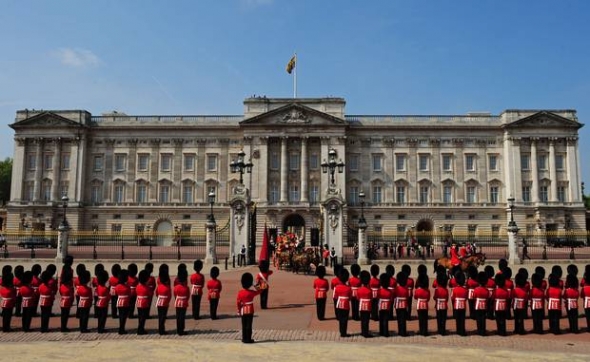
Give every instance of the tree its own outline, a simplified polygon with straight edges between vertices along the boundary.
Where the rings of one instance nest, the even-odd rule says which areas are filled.
[[[11,181],[13,160],[7,157],[4,161],[0,161],[0,204],[3,205],[7,203],[10,199]]]

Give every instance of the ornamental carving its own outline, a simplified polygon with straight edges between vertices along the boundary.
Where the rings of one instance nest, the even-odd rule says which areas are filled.
[[[311,123],[311,120],[306,113],[300,110],[294,109],[291,110],[291,111],[281,116],[280,115],[279,122],[283,123],[292,124],[306,124]]]

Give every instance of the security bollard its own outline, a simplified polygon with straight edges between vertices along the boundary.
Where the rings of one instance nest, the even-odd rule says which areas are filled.
[[[225,270],[228,270],[228,257],[226,257],[225,260]]]

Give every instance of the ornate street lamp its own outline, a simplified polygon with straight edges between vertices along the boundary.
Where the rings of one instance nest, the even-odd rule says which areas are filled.
[[[238,159],[231,162],[230,163],[230,169],[232,173],[239,173],[240,175],[239,183],[243,185],[243,176],[244,172],[249,173],[251,173],[253,165],[251,161],[247,162],[244,161],[245,153],[242,149],[238,154]]]
[[[146,227],[147,229],[148,237],[149,253],[149,260],[152,260],[153,256],[152,249],[152,238],[151,229],[151,225],[147,225]]]
[[[97,248],[97,241],[98,227],[99,226],[95,225],[93,227],[93,259],[96,260],[97,258],[97,251],[96,246]]]
[[[176,236],[177,252],[177,259],[180,260],[181,258],[180,245],[181,247],[181,233],[182,231],[180,226],[176,225],[175,224],[174,228]]]
[[[66,216],[69,199],[66,195],[63,195],[61,199],[62,200],[63,214],[63,220],[61,226],[64,228],[68,228],[68,225]]]
[[[208,195],[208,201],[210,205],[210,213],[208,216],[208,221],[213,224],[215,224],[215,218],[213,212],[213,206],[215,202],[215,193],[212,191],[210,191]],[[241,183],[241,178],[240,181]]]
[[[359,219],[358,224],[359,228],[364,229],[366,229],[368,225],[364,216],[364,207],[365,201],[364,203],[365,193],[361,190],[358,195],[360,201],[361,209],[361,215]]]
[[[515,232],[518,230],[517,224],[514,220],[514,216],[513,212],[515,207],[515,198],[511,196],[507,201],[508,201],[508,205],[510,210],[510,220],[508,224],[508,231]]]
[[[331,148],[328,153],[328,161],[324,160],[324,161],[321,165],[323,173],[330,173],[330,185],[335,185],[335,172],[337,168],[338,173],[343,173],[344,168],[345,164],[342,160],[336,161],[337,155],[336,149]]]

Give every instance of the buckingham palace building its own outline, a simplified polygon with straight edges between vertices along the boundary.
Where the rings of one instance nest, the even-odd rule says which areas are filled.
[[[39,231],[57,229],[65,210],[72,229],[111,232],[155,232],[165,235],[178,227],[186,235],[202,233],[210,214],[214,214],[218,226],[231,229],[231,253],[235,253],[256,234],[259,244],[265,225],[274,231],[292,230],[305,240],[334,246],[339,254],[348,245],[362,215],[367,224],[367,233],[386,235],[405,235],[409,232],[467,234],[473,237],[506,235],[506,226],[512,214],[522,233],[532,236],[549,231],[585,230],[585,210],[583,204],[578,131],[582,126],[573,110],[506,110],[496,116],[489,113],[469,113],[462,115],[348,115],[343,98],[281,98],[251,97],[244,100],[244,115],[128,115],[117,111],[96,116],[84,110],[20,110],[11,126],[15,133],[11,198],[7,206],[7,230],[31,227]],[[171,238],[160,237],[159,244],[173,243]]]

